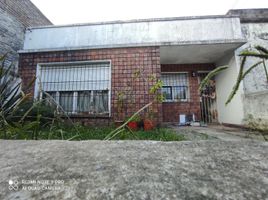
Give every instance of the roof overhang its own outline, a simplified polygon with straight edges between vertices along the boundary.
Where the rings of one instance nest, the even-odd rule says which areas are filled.
[[[160,49],[160,63],[163,64],[179,64],[202,63],[215,63],[221,58],[233,52],[239,47],[243,45],[246,41],[245,40],[241,40],[239,41],[235,41],[223,43],[202,44],[198,44],[167,46],[161,46]]]
[[[132,47],[149,46],[160,46],[162,50],[171,48],[176,49],[189,45],[191,49],[193,45],[212,45],[237,43],[244,40],[241,30],[240,22],[238,17],[222,16],[207,16],[205,17],[196,17],[174,18],[143,20],[137,20],[125,22],[104,23],[57,26],[30,28],[26,30],[24,48],[19,52],[21,53],[49,51],[57,51],[83,49],[110,48]]]

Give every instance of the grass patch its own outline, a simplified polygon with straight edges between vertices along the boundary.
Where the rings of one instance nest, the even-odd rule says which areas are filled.
[[[170,129],[164,128],[158,128],[160,129],[155,129],[150,131],[146,131],[140,130],[132,133],[128,131],[124,131],[119,134],[112,139],[113,140],[146,140],[167,141],[180,141],[185,140],[185,137],[181,135],[176,134],[176,132]],[[74,136],[78,130],[80,134],[79,137],[76,137],[72,140],[103,140],[111,131],[115,129],[114,127],[97,127],[99,128],[94,127],[76,126],[76,130],[75,128],[70,128],[66,130],[63,129],[61,134],[60,132],[51,134],[50,140],[51,139],[62,139],[63,134],[63,139],[68,139]],[[47,139],[46,136],[48,134],[43,134],[43,136],[39,139]]]
[[[114,127],[89,127],[78,125],[74,126],[69,126],[71,127],[66,126],[58,127],[54,130],[43,130],[39,131],[37,139],[40,140],[67,140],[73,138],[72,140],[103,140],[111,131],[115,129]],[[111,140],[144,140],[167,141],[179,141],[186,140],[184,136],[177,134],[174,130],[166,128],[155,129],[150,131],[146,131],[140,130],[132,133],[125,130],[116,136]],[[10,139],[16,139],[31,140],[32,136],[26,132],[22,132],[17,134],[15,138],[7,138]],[[4,134],[1,134],[1,139],[3,139],[2,136]],[[79,132],[79,135],[76,133]]]
[[[209,136],[205,133],[199,133],[201,134],[201,138],[204,140],[208,140],[209,138]]]

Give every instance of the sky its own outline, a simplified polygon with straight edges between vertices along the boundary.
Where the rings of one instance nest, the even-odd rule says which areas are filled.
[[[83,23],[107,21],[138,19],[153,18],[172,17],[189,16],[212,15],[223,15],[230,9],[255,8],[268,8],[268,0],[31,0],[45,15],[54,25],[66,24]]]

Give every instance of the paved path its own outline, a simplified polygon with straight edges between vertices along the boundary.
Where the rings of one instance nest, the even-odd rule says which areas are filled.
[[[124,200],[133,199],[155,200],[160,199],[248,199],[268,199],[268,143],[247,141],[230,141],[212,140],[192,142],[164,142],[142,141],[87,141],[79,142],[57,141],[8,141],[0,140],[0,200],[17,199],[30,200],[41,199],[45,200],[50,199],[101,199],[120,199]],[[9,185],[8,180],[12,180]]]
[[[240,129],[236,128],[230,128],[222,126],[216,126],[202,127],[180,126],[182,127],[176,126],[172,126],[170,127],[178,132],[178,134],[182,134],[189,140],[199,140],[216,139],[226,141],[249,141],[247,140],[254,141],[265,141],[263,137],[260,133],[254,132],[244,131]]]

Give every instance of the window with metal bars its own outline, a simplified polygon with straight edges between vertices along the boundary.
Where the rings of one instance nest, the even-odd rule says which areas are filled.
[[[161,74],[161,79],[163,82],[162,93],[165,98],[165,101],[187,101],[189,97],[188,87],[189,89],[188,80],[188,73],[165,73]]]
[[[110,61],[90,62],[80,62],[45,64],[40,64],[38,69],[36,90],[38,90],[40,98],[51,98],[61,107],[59,108],[69,114],[100,116],[110,116],[110,104],[111,76]]]

